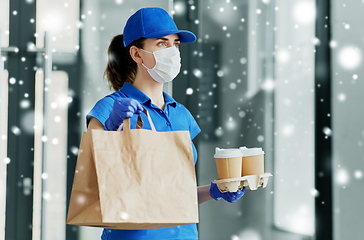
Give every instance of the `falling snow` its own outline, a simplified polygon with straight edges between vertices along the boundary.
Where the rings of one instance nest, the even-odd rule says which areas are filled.
[[[338,61],[342,68],[343,68],[346,70],[351,70],[355,69],[361,64],[362,60],[362,55],[361,51],[358,47],[354,46],[345,46],[341,48],[338,53]]]
[[[187,96],[188,95],[192,95],[193,93],[193,89],[191,88],[187,88],[186,91]]]
[[[217,137],[221,137],[224,133],[221,127],[220,127],[215,130],[215,134]]]
[[[293,11],[293,15],[298,23],[306,25],[306,24],[310,24],[314,22],[316,15],[316,7],[314,2],[310,1],[303,1],[295,4]]]
[[[314,197],[318,197],[319,196],[319,192],[315,189],[312,189],[310,192],[310,194]]]
[[[5,158],[4,161],[5,164],[9,164],[11,162],[10,158]]]
[[[16,83],[16,79],[14,78],[10,78],[9,81],[9,83],[13,85],[14,84]]]
[[[323,130],[324,134],[328,136],[332,136],[332,132],[330,128],[328,127],[324,127]]]
[[[201,78],[203,75],[203,73],[198,69],[194,69],[193,72],[194,76],[198,77],[196,78]]]
[[[76,200],[79,205],[84,205],[85,204],[87,200],[86,196],[82,195],[78,195]]]
[[[269,5],[272,1],[262,0],[258,8],[253,9],[253,16],[258,19],[256,23],[252,23],[248,15],[238,15],[243,7],[240,3],[235,5],[229,0],[225,0],[223,4],[216,6],[206,6],[204,11],[209,11],[215,24],[213,30],[204,32],[203,18],[193,19],[194,26],[202,32],[198,39],[198,44],[217,44],[205,50],[193,47],[190,54],[194,61],[212,60],[207,67],[197,64],[189,71],[182,68],[181,75],[195,82],[180,89],[189,99],[191,95],[202,98],[192,104],[199,107],[196,119],[209,121],[211,131],[207,134],[203,128],[201,132],[206,140],[219,139],[221,144],[234,145],[236,139],[263,145],[269,142],[273,136],[265,135],[266,119],[264,113],[270,107],[283,106],[285,110],[310,108],[310,102],[304,98],[308,92],[315,97],[316,86],[301,90],[286,96],[263,107],[259,105],[259,93],[273,95],[269,92],[278,91],[283,87],[292,88],[301,80],[299,74],[308,79],[314,71],[314,66],[310,66],[307,60],[302,57],[316,52],[311,49],[322,47],[324,39],[320,39],[311,34],[307,39],[302,39],[302,44],[296,45],[287,35],[286,44],[274,46],[273,52],[265,53],[263,47],[254,59],[240,38],[239,43],[243,46],[236,46],[234,39],[241,37],[242,33],[252,38],[264,39],[259,28],[264,28],[265,34],[271,31],[277,34],[286,30],[270,19],[265,19],[271,12],[265,11],[270,7],[276,11],[272,14],[280,14],[287,9]],[[332,51],[333,62],[338,65],[334,79],[338,77],[333,94],[333,104],[347,106],[353,98],[349,87],[361,86],[362,46],[357,42],[349,43],[342,38],[330,39],[329,45]],[[314,127],[315,121],[300,122],[303,113],[297,111],[293,117],[287,114],[281,119],[268,118],[269,124],[275,124],[275,121],[284,121],[275,131],[274,135],[288,139],[289,144],[279,149],[286,153],[300,145],[293,139],[312,133],[300,125]],[[99,14],[97,10],[85,7],[80,19],[64,27],[56,16],[52,16],[48,24],[66,31],[74,29],[91,32],[95,34],[110,34],[106,21],[99,25],[89,21]],[[315,3],[311,1],[299,1],[290,7],[292,21],[286,24],[299,34],[303,33],[310,24],[314,24],[317,16]],[[338,164],[333,171],[334,184],[342,189],[349,188],[352,183],[363,181],[363,165],[359,165],[354,168]],[[59,126],[67,122],[58,111],[62,108],[66,108],[78,101],[77,94],[71,88],[67,95],[62,95],[48,104],[55,113],[50,120]],[[309,227],[304,220],[309,219],[309,207],[301,205],[294,214],[284,216],[291,221],[294,230],[305,232]],[[241,231],[233,232],[226,236],[232,240],[262,240],[261,230],[245,228]],[[194,6],[192,0],[188,5],[175,0],[172,15],[181,16],[189,12],[201,12],[198,5]],[[20,93],[25,97],[16,104],[25,112],[33,108],[33,93]],[[351,35],[357,26],[355,22],[346,19],[337,23],[340,30]],[[57,136],[43,135],[41,140],[57,147],[63,146],[62,139]],[[320,131],[328,139],[340,134],[340,129],[325,126]],[[18,136],[30,133],[22,124],[18,126],[11,126],[9,133]],[[9,87],[18,87],[26,85],[27,81],[9,77]],[[312,198],[320,198],[320,193],[316,188],[305,188],[304,193]],[[363,146],[364,131],[358,129],[362,136],[351,143],[358,149]],[[79,146],[70,146],[70,158],[79,155]],[[113,0],[113,7],[122,9],[126,1],[122,0]],[[299,158],[274,159],[279,163],[297,162]],[[252,72],[251,67],[255,64],[254,60],[264,65],[264,71],[260,68]],[[44,91],[51,90],[52,79],[46,79]],[[282,80],[272,75],[291,70]],[[83,205],[88,199],[81,194],[77,199],[78,204]],[[119,212],[119,218],[125,220],[131,218],[127,212]],[[52,36],[52,45],[61,41],[62,35]],[[54,195],[44,191],[43,200],[50,201]],[[276,178],[275,184],[288,182],[287,177]],[[312,156],[300,148],[296,156]],[[302,187],[304,183],[297,178],[292,181],[294,185]],[[279,191],[266,190],[270,198],[275,197]],[[84,117],[84,111],[71,113],[73,117]],[[252,97],[246,93],[251,87],[258,92]],[[274,71],[266,64],[272,61],[278,66]],[[23,65],[31,61],[28,57],[20,56]],[[46,182],[52,177],[43,172],[41,178]],[[323,116],[331,117],[335,121],[336,115],[325,112]],[[249,42],[249,47],[260,47],[257,42]],[[72,45],[73,50],[79,50],[81,46],[77,43]],[[28,43],[28,49],[36,49],[35,43]],[[104,14],[100,16],[102,20],[110,18],[109,14]],[[11,164],[10,158],[2,158],[5,164]],[[92,97],[93,91],[86,90],[85,95]],[[64,8],[71,9],[70,3],[63,3]],[[11,11],[13,17],[19,18],[17,11]],[[228,51],[225,46],[231,44],[233,51]],[[223,40],[222,44],[216,41],[218,35]],[[243,216],[242,211],[237,211],[235,216]],[[97,92],[101,94],[104,90],[98,86]],[[26,20],[34,25],[36,19]],[[96,52],[102,49],[91,45]],[[53,48],[52,52],[57,53],[59,48]],[[1,139],[6,140],[8,136],[2,135]],[[339,214],[341,209],[335,209],[335,213]],[[349,8],[349,4],[339,6]],[[34,0],[25,0],[30,4]],[[267,55],[273,59],[264,59]],[[37,66],[29,68],[39,70]],[[34,37],[41,37],[35,32]],[[322,99],[325,104],[329,99]],[[257,27],[251,31],[252,25]],[[298,94],[300,100],[293,95]],[[203,115],[203,110],[209,113]],[[44,56],[45,60],[51,56]],[[323,86],[318,84],[317,89]],[[1,58],[7,62],[6,57]],[[283,224],[276,221],[277,225]]]
[[[246,115],[247,114],[243,111],[240,111],[239,113],[239,117],[244,118]]]
[[[57,123],[61,122],[61,117],[59,116],[55,116],[54,121]]]
[[[336,183],[342,186],[344,186],[348,184],[350,180],[350,176],[346,169],[340,168],[342,169],[337,170],[336,174],[335,174],[336,176],[335,177]]]
[[[20,101],[20,106],[22,109],[26,109],[30,107],[31,104],[29,100],[25,99]]]
[[[354,173],[354,177],[357,179],[362,179],[363,175],[363,172],[359,170],[356,170]]]
[[[129,214],[125,212],[121,212],[120,214],[120,218],[123,220],[125,220],[129,219]]]
[[[340,95],[339,93],[337,97],[340,102],[344,102],[346,99],[346,94],[342,93],[340,93]]]
[[[14,135],[19,136],[21,133],[20,127],[19,129],[17,126],[13,126],[12,125],[11,130],[14,134]]]
[[[44,192],[43,195],[43,199],[47,201],[51,200],[52,198],[51,194],[47,192]]]
[[[230,117],[226,123],[226,128],[229,130],[234,130],[236,126],[236,123],[232,117]]]
[[[229,84],[230,89],[233,89],[231,90],[236,89],[237,86],[236,83],[230,83],[230,86]]]
[[[224,75],[224,71],[220,70],[217,72],[217,76],[219,77],[223,77]]]

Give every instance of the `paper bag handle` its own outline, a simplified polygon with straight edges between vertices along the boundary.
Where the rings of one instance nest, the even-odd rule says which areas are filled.
[[[124,124],[125,128],[124,129],[130,130],[130,118],[125,118],[123,122],[119,127],[117,131],[121,131],[121,130]],[[144,107],[143,113],[145,113],[147,115],[152,131],[156,131],[155,127],[149,114],[147,110]],[[143,121],[140,114],[139,113],[138,117],[136,129],[142,129],[143,125]]]

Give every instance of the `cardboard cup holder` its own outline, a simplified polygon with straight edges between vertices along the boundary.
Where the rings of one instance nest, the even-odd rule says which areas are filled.
[[[226,179],[215,180],[212,182],[216,183],[221,192],[235,192],[239,190],[242,190],[244,186],[247,189],[253,190],[257,190],[259,188],[264,188],[267,186],[269,177],[274,176],[270,173],[263,173],[265,174],[253,175],[248,175],[243,177]]]

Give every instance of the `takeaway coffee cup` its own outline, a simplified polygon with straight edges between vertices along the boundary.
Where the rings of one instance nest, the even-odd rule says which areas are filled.
[[[241,150],[237,148],[233,149],[224,149],[216,148],[214,158],[215,158],[219,179],[240,178],[242,174],[242,152]]]
[[[242,153],[242,176],[264,174],[264,151],[260,148],[254,148],[240,147],[240,149]]]

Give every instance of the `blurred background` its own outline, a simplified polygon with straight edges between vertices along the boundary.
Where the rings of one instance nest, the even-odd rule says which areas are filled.
[[[97,101],[111,92],[103,76],[107,60],[107,48],[113,36],[121,33],[128,17],[141,7],[161,6],[172,15],[179,29],[187,29],[194,32],[199,39],[194,43],[181,45],[182,71],[173,82],[165,86],[165,90],[191,111],[203,130],[195,140],[198,151],[196,169],[198,185],[206,185],[218,177],[213,156],[215,148],[260,147],[265,151],[265,171],[273,174],[266,188],[246,192],[242,199],[233,204],[222,201],[210,201],[200,205],[199,239],[204,240],[257,240],[362,239],[364,235],[364,190],[363,186],[364,156],[364,114],[362,108],[364,101],[364,70],[363,66],[364,36],[361,24],[364,20],[364,1],[296,0],[153,0],[0,0],[0,44],[1,48],[0,87],[0,239],[13,240],[42,239],[93,240],[100,239],[102,228],[77,227],[65,224],[81,133],[86,130],[85,116]]]

